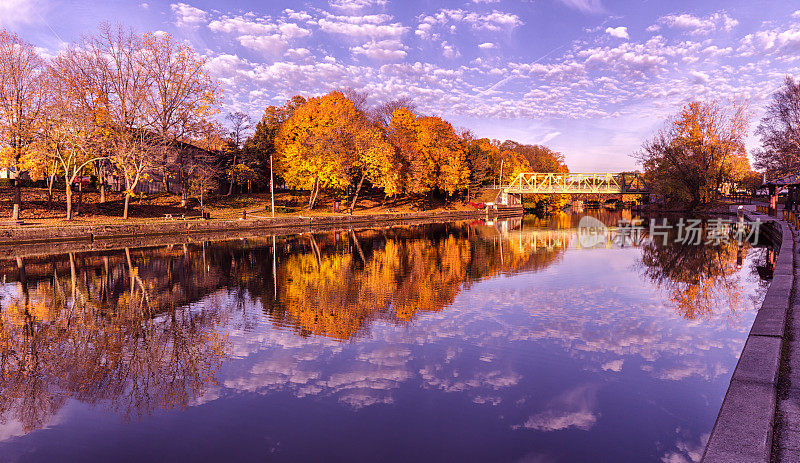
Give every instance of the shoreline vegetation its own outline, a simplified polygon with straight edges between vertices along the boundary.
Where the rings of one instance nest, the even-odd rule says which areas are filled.
[[[124,220],[138,216],[131,203],[160,194],[178,198],[179,205],[165,204],[150,216],[185,214],[191,203],[199,204],[200,215],[205,216],[207,202],[220,194],[230,197],[277,188],[306,191],[305,202],[289,206],[314,211],[327,196],[340,204],[336,209],[354,214],[368,197],[381,197],[381,203],[412,203],[415,210],[429,210],[455,202],[472,203],[480,190],[495,183],[506,184],[521,172],[568,172],[563,155],[544,146],[482,138],[418,107],[412,99],[401,95],[382,97],[380,101],[361,91],[346,87],[320,95],[296,95],[280,106],[267,106],[257,123],[240,110],[222,114],[224,98],[220,83],[209,74],[205,57],[167,33],[138,32],[123,25],[104,24],[49,58],[14,32],[0,29],[0,148],[0,166],[5,166],[6,186],[11,188],[10,208],[3,207],[2,214],[14,221],[30,219],[30,202],[47,203],[47,210],[62,210],[67,221],[99,211],[83,207],[88,183],[100,191],[97,203],[115,202],[98,208],[102,214]],[[27,188],[34,182],[42,189],[33,198]],[[553,198],[543,195],[534,201],[551,205]]]

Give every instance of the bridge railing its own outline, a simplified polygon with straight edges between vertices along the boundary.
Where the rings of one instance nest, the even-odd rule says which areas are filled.
[[[644,193],[648,190],[638,173],[625,174],[605,173],[520,173],[507,185],[503,185],[499,187],[509,192],[518,193],[562,194],[579,193],[609,194],[616,193]]]

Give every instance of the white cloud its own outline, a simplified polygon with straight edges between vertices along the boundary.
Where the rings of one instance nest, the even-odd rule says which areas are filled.
[[[195,27],[207,21],[207,13],[203,10],[184,3],[178,3],[176,4],[171,4],[171,9],[176,17],[176,25],[183,27]]]
[[[443,9],[432,15],[422,15],[414,33],[424,39],[437,39],[441,34],[434,32],[435,27],[443,28],[451,33],[457,30],[455,24],[462,23],[469,25],[474,30],[480,30],[493,32],[510,31],[523,24],[521,18],[514,14],[494,10],[489,13],[481,14],[460,9]]]
[[[251,35],[268,34],[275,32],[278,28],[276,24],[269,22],[247,18],[240,16],[224,17],[211,21],[208,26],[212,31],[219,32]]]
[[[561,134],[561,132],[559,131],[555,131],[547,133],[544,136],[539,139],[536,143],[542,145],[546,144]]]
[[[585,13],[603,13],[605,10],[600,0],[559,0],[564,4],[571,8],[578,10]]]
[[[407,53],[405,50],[408,49],[398,40],[390,39],[379,41],[371,41],[360,46],[351,48],[352,53],[380,61],[394,61],[401,60],[406,57]]]
[[[629,39],[629,35],[627,31],[627,27],[620,26],[615,28],[609,27],[604,31],[613,37],[624,39]]]
[[[690,71],[690,74],[693,78],[694,82],[699,83],[708,83],[710,78],[708,74],[700,71]]]
[[[447,41],[443,41],[441,45],[442,45],[442,53],[445,58],[452,59],[461,56],[461,54],[451,43],[450,45]]]
[[[318,23],[321,30],[328,33],[348,36],[352,38],[370,38],[374,39],[389,38],[396,38],[402,36],[408,28],[397,22],[390,22],[392,17],[385,14],[356,16],[344,16],[327,14],[325,18],[320,19]]]
[[[330,0],[329,4],[332,8],[342,10],[351,11],[355,11],[370,7],[379,6],[385,6],[388,0]]]
[[[288,58],[295,59],[304,59],[312,55],[311,51],[306,48],[295,48],[287,50],[286,55]]]
[[[305,37],[310,35],[311,33],[308,29],[300,28],[297,24],[293,23],[284,23],[277,26],[283,36],[290,39]]]
[[[738,25],[738,21],[724,12],[718,12],[706,17],[700,17],[689,14],[668,15],[660,18],[658,22],[665,26],[684,30],[693,35],[705,35],[718,30],[729,32]]]
[[[623,359],[616,359],[618,360],[613,360],[605,363],[601,365],[601,369],[605,371],[621,372],[624,361]]]
[[[800,51],[800,29],[793,27],[787,30],[771,30],[759,31],[753,34],[748,34],[742,39],[743,49],[751,53],[770,53],[778,51]]]
[[[271,57],[277,56],[288,50],[292,41],[301,38],[311,36],[311,31],[292,22],[287,22],[283,19],[275,21],[270,18],[262,18],[246,15],[242,16],[224,16],[209,22],[208,26],[210,30],[220,33],[234,34],[242,46],[264,53]]]
[[[490,49],[495,47],[495,44],[490,42],[486,42],[478,45],[479,48],[484,49]]]
[[[2,0],[0,3],[0,26],[5,26],[12,27],[21,24],[28,24],[37,22],[41,19],[37,11],[41,11],[41,5],[35,5],[33,0]]]
[[[238,69],[242,69],[245,63],[236,55],[228,54],[221,54],[223,55],[218,55],[208,60],[206,64],[206,69],[213,75],[219,77],[229,77],[234,75]]]

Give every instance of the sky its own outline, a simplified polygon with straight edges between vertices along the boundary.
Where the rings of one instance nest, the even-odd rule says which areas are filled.
[[[724,103],[747,98],[753,115],[752,132],[763,113],[763,108],[786,75],[800,76],[800,1],[646,0],[334,0],[148,1],[0,0],[0,26],[16,32],[51,56],[104,21],[129,25],[140,31],[165,31],[190,44],[207,59],[208,72],[219,81],[224,93],[224,112],[241,110],[258,119],[267,105],[279,105],[294,95],[314,96],[347,86],[369,94],[371,105],[400,97],[411,97],[420,113],[442,116],[458,128],[470,128],[476,136],[546,145],[563,153],[572,172],[613,172],[637,168],[631,155],[672,115],[691,99]],[[750,135],[748,149],[758,147],[757,137]]]

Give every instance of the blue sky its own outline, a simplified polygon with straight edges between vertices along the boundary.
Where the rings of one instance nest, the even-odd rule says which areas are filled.
[[[0,0],[0,25],[15,31],[51,55],[85,32],[94,30],[101,21],[122,22],[142,31],[165,31],[189,42],[208,59],[208,70],[222,83],[227,111],[239,109],[258,117],[267,105],[280,103],[295,94],[314,95],[345,86],[368,92],[373,103],[401,96],[412,97],[422,113],[439,115],[479,136],[545,144],[564,153],[571,171],[616,171],[635,167],[631,155],[665,120],[691,99],[727,101],[747,97],[753,110],[753,129],[771,92],[780,86],[784,74],[800,75],[800,1],[771,1],[475,0],[445,1],[396,0],[230,1],[186,0],[182,2],[150,1]],[[758,143],[751,137],[750,149]]]

